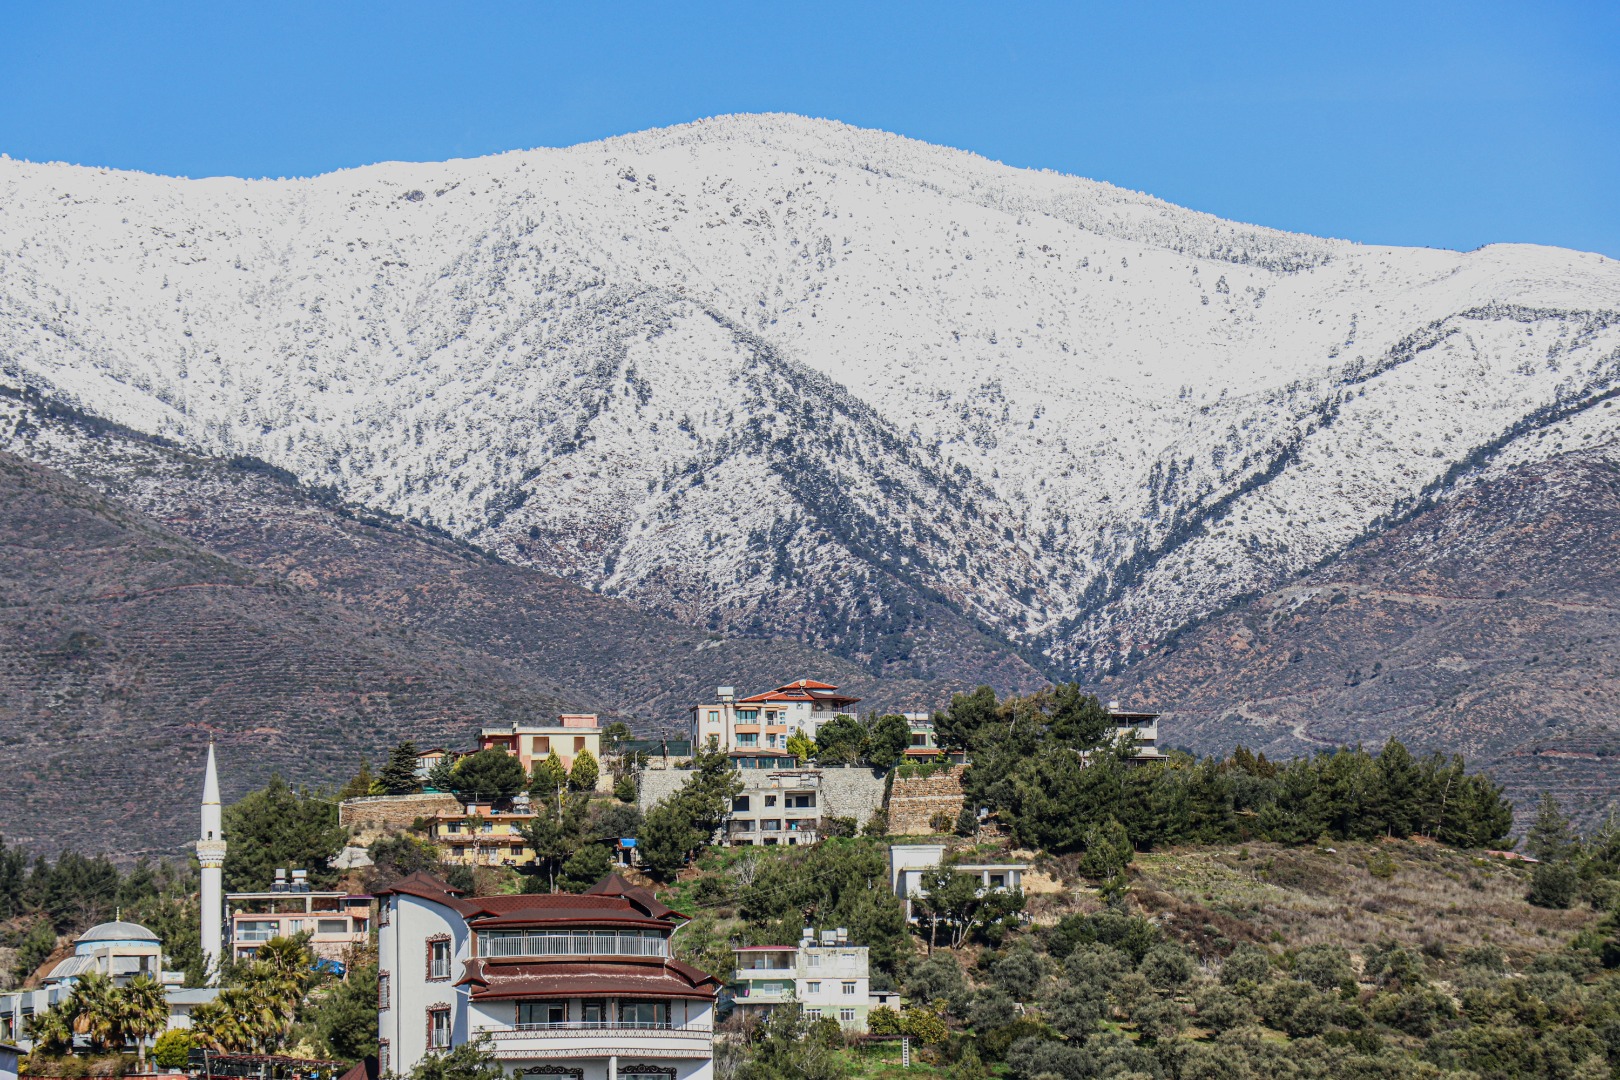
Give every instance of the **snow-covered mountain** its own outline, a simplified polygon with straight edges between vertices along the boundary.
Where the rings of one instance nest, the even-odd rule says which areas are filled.
[[[1094,181],[1009,167],[892,135],[791,116],[734,116],[578,146],[432,164],[385,164],[301,180],[182,179],[0,160],[0,379],[208,453],[253,455],[362,502],[438,525],[495,551],[696,625],[799,637],[869,661],[927,666],[933,628],[952,618],[986,629],[1058,669],[1097,673],[1235,599],[1291,577],[1476,472],[1614,440],[1620,431],[1608,399],[1620,392],[1620,265],[1597,255],[1517,244],[1453,251],[1371,247],[1235,224]]]

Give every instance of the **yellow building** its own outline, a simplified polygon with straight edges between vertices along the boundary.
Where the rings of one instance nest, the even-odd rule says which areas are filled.
[[[430,838],[441,848],[443,861],[453,864],[476,866],[517,866],[534,862],[535,854],[522,835],[522,827],[534,819],[525,799],[520,797],[509,810],[497,811],[488,804],[471,804],[459,812],[441,811],[431,819]]]

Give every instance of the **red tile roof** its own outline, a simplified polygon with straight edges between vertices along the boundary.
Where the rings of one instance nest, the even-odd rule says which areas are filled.
[[[567,961],[512,962],[478,957],[468,962],[465,976],[457,984],[471,986],[471,997],[480,1001],[524,997],[568,997],[616,995],[714,1000],[722,981],[678,960],[650,957],[600,957],[586,963]]]
[[[836,704],[852,704],[858,702],[859,698],[837,694],[837,686],[808,679],[801,679],[766,692],[739,699],[739,703],[758,703],[784,701],[824,701]]]

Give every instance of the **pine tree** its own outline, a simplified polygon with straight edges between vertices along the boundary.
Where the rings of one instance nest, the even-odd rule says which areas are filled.
[[[1578,853],[1580,844],[1568,818],[1562,811],[1557,801],[1550,792],[1544,792],[1538,807],[1537,816],[1525,839],[1525,849],[1527,853],[1545,863],[1561,862]]]
[[[385,795],[400,795],[413,794],[421,790],[421,785],[417,776],[418,752],[416,744],[408,739],[395,747],[379,776]]]

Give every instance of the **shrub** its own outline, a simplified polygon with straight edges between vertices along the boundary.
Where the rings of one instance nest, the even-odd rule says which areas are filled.
[[[1175,991],[1190,981],[1195,971],[1194,963],[1184,950],[1175,945],[1162,944],[1152,948],[1143,958],[1139,970],[1154,988],[1161,991]]]
[[[878,1006],[869,1011],[867,1019],[867,1032],[874,1035],[901,1035],[901,1018],[899,1012],[888,1006]]]
[[[1336,944],[1321,944],[1308,947],[1299,951],[1294,960],[1294,973],[1297,978],[1321,990],[1327,990],[1354,986],[1355,978],[1347,950]]]
[[[969,1025],[976,1031],[983,1032],[1002,1027],[1011,1023],[1018,1017],[1014,1001],[1005,991],[993,987],[980,990],[975,995],[967,1018]]]
[[[175,1029],[163,1032],[156,1040],[152,1052],[152,1061],[159,1067],[178,1070],[187,1067],[189,1052],[198,1045],[196,1038],[191,1031],[183,1029]]]
[[[1539,864],[1533,873],[1530,887],[1526,899],[1531,905],[1552,909],[1567,909],[1574,903],[1578,886],[1578,876],[1575,868],[1566,862]]]
[[[981,1059],[987,1061],[1004,1061],[1013,1044],[1023,1039],[1043,1040],[1053,1038],[1053,1031],[1039,1020],[1025,1016],[979,1036],[976,1042]]]
[[[1428,1038],[1456,1017],[1456,1011],[1449,998],[1432,990],[1422,988],[1396,993],[1381,993],[1374,998],[1371,1005],[1371,1017],[1380,1023],[1419,1038]]]
[[[1258,985],[1267,981],[1271,974],[1271,961],[1269,952],[1255,945],[1243,944],[1235,948],[1223,964],[1220,976],[1223,985],[1234,986],[1245,982]]]
[[[942,1017],[934,1011],[916,1008],[906,1008],[901,1015],[901,1033],[915,1039],[924,1044],[931,1045],[945,1042],[949,1036],[949,1031]]]

